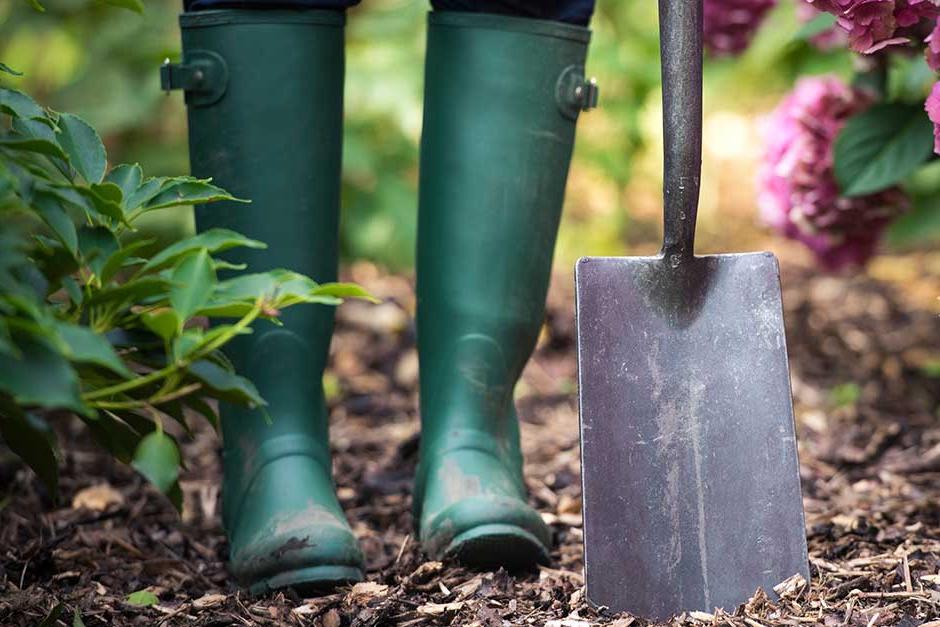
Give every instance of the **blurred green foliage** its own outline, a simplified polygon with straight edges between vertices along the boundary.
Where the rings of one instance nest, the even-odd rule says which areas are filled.
[[[178,3],[172,0],[149,0],[142,15],[114,10],[98,0],[47,0],[45,13],[35,12],[25,0],[0,0],[0,59],[25,75],[3,80],[7,85],[28,91],[49,107],[77,112],[100,130],[115,162],[139,162],[156,175],[187,172],[185,114],[181,95],[160,93],[157,69],[164,58],[179,58]],[[342,246],[344,256],[373,259],[393,269],[408,269],[413,261],[416,217],[418,141],[420,136],[425,14],[428,0],[367,0],[349,12],[348,28]],[[601,87],[601,107],[581,117],[558,256],[563,264],[581,254],[622,254],[637,237],[654,237],[659,219],[634,213],[632,191],[637,184],[659,194],[659,60],[656,2],[600,2],[592,26],[594,34],[587,67]],[[846,50],[821,53],[800,40],[794,2],[783,1],[771,15],[749,51],[738,59],[711,59],[706,65],[706,112],[731,111],[750,117],[769,110],[802,74],[836,73],[849,78],[853,63]],[[191,213],[184,212],[143,225],[148,234],[168,242],[192,229]]]

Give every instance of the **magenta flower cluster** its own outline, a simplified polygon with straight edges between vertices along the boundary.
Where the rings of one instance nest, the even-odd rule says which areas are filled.
[[[800,80],[795,89],[770,116],[765,127],[766,152],[760,175],[759,207],[763,221],[786,237],[800,241],[812,250],[824,268],[831,270],[864,264],[874,253],[882,232],[892,219],[907,207],[908,200],[900,189],[894,188],[866,196],[849,198],[841,196],[833,171],[833,142],[848,118],[866,109],[874,101],[867,93],[849,86],[836,77],[811,77]]]
[[[911,42],[914,28],[923,20],[935,20],[940,14],[937,0],[805,0],[817,9],[836,15],[838,25],[847,32],[851,48],[857,52],[869,54],[889,46]]]
[[[776,5],[777,0],[704,0],[704,42],[710,53],[719,56],[728,56],[741,53],[747,48],[769,10]]]

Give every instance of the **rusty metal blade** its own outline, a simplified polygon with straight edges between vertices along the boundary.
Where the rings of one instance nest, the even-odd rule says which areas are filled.
[[[686,610],[734,609],[761,587],[772,596],[772,586],[797,573],[809,577],[799,474],[777,260],[770,253],[694,257],[678,262],[667,257],[583,258],[576,269],[586,594],[592,603],[659,621]]]

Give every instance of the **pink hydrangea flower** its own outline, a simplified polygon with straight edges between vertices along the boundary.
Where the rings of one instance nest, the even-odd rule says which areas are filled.
[[[777,0],[704,0],[704,41],[709,51],[714,55],[727,56],[739,54],[746,49],[769,10],[776,5]]]
[[[926,46],[925,53],[928,66],[936,72],[940,71],[940,19],[935,24],[933,29],[929,36],[925,39]]]
[[[935,153],[940,154],[940,82],[935,83],[926,101],[925,106],[929,118],[934,125],[934,134],[935,142],[934,149]]]
[[[898,29],[906,29],[918,25],[923,19],[935,19],[940,13],[939,0],[805,0],[819,10],[828,12],[836,16],[838,25],[848,33],[851,48],[858,52],[869,54],[892,45],[906,43],[911,39]]]
[[[833,169],[833,142],[847,119],[871,105],[873,100],[870,95],[847,85],[836,77],[810,77],[799,80],[794,91],[779,105],[766,122],[765,133],[766,152],[759,176],[759,208],[764,222],[786,237],[800,241],[812,250],[822,266],[829,270],[864,264],[874,253],[881,234],[892,218],[907,207],[907,199],[900,189],[894,188],[866,196],[849,198],[840,196]]]

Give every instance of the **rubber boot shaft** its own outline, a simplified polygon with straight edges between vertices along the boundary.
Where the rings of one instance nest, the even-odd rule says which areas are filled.
[[[518,422],[513,402],[513,389],[535,345],[541,324],[578,112],[566,98],[569,76],[582,76],[589,30],[573,25],[492,15],[436,12],[430,15],[421,160],[417,265],[417,320],[420,355],[422,440],[415,501],[420,537],[431,556],[454,554],[478,565],[522,566],[547,559],[551,536],[537,513],[526,502]]]
[[[235,249],[227,260],[247,264],[250,272],[286,267],[322,282],[336,280],[344,70],[344,15],[333,11],[212,10],[181,15],[185,64],[208,56],[220,60],[226,77],[223,96],[214,101],[204,93],[187,93],[191,168],[196,177],[209,177],[237,197],[251,199],[251,203],[217,203],[197,209],[197,228],[225,227],[267,243],[265,250]],[[263,411],[231,406],[222,407],[224,480],[222,517],[231,543],[231,571],[244,583],[258,589],[361,577],[359,550],[333,493],[328,442],[328,424],[321,383],[333,326],[334,308],[322,306],[297,306],[281,313],[282,328],[264,321],[254,324],[255,334],[237,339],[226,351],[239,373],[253,381],[269,404],[267,422]]]

